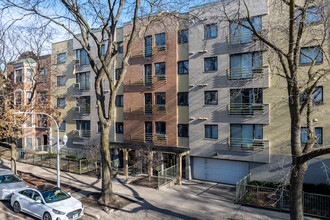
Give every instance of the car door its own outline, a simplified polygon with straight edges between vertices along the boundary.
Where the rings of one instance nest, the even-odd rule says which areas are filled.
[[[30,208],[29,210],[30,203],[32,200],[33,190],[29,189],[25,189],[27,190],[24,190],[18,193],[20,193],[21,194],[18,200],[20,204],[22,211],[24,211],[30,213]]]
[[[41,218],[45,210],[45,206],[43,202],[42,197],[39,192],[38,192],[35,190],[33,190],[32,201],[31,200],[29,208],[32,214],[36,216]],[[40,202],[37,201],[39,200]]]

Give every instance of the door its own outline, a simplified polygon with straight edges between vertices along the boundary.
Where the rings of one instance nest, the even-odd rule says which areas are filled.
[[[151,114],[152,114],[152,93],[145,93],[145,113],[146,115]]]
[[[152,134],[153,130],[152,127],[152,122],[145,122],[145,142],[152,142]]]
[[[48,145],[48,135],[43,135],[43,145]]]
[[[146,66],[145,64],[145,86],[151,86],[152,84],[152,68],[151,64],[147,64]]]
[[[44,204],[42,203],[42,199],[41,195],[36,191],[33,190],[33,192],[32,199],[31,199],[29,208],[33,214],[40,218],[41,218],[44,212]],[[38,200],[41,201],[41,202],[37,202]]]
[[[152,36],[147,36],[149,37],[145,37],[145,57],[151,57],[152,55]]]

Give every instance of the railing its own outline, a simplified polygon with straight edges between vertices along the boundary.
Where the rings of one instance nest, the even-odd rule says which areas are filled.
[[[250,173],[238,182],[236,184],[236,197],[235,202],[238,202],[242,197],[246,191],[246,184],[247,186],[250,182],[251,178],[251,173]]]
[[[51,145],[39,145],[37,146],[25,146],[24,149],[34,151],[42,151],[51,152]]]
[[[260,139],[241,138],[229,138],[228,143],[230,149],[250,150],[264,150],[265,148],[265,144],[264,140]]]
[[[168,142],[168,137],[165,135],[155,134],[155,135],[150,133],[146,133],[144,134],[131,134],[130,139],[132,141],[145,143],[162,144],[167,144]]]
[[[159,114],[167,114],[167,107],[164,105],[151,105],[147,104],[149,105],[145,105],[145,107],[130,107],[130,113],[135,114],[142,114],[146,115]]]
[[[254,41],[257,41],[258,39],[251,31],[247,31],[243,32],[238,31],[234,33],[230,33],[228,36],[228,45],[232,45],[243,44],[250,43]],[[266,37],[267,35],[265,31],[266,30],[262,30],[257,33],[263,37]]]
[[[230,115],[251,115],[255,113],[256,112],[264,113],[265,109],[265,104],[257,103],[230,103],[228,106],[228,110]]]
[[[79,137],[82,138],[90,138],[91,136],[91,131],[89,130],[79,130]]]
[[[239,79],[248,79],[262,77],[265,75],[265,68],[268,68],[266,67],[241,67],[237,68],[231,68],[227,70],[228,79],[230,80]]]
[[[91,113],[91,109],[90,106],[79,106],[79,113],[82,114],[90,114]]]
[[[160,75],[156,76],[148,76],[143,78],[139,78],[131,79],[130,78],[129,85],[134,86],[150,86],[154,85],[165,84],[167,83],[167,79],[166,75]]]
[[[167,48],[164,44],[164,46],[156,47],[153,48],[152,46],[146,47],[145,46],[144,53],[144,57],[147,58],[151,58],[159,52],[165,52],[166,54],[167,50]],[[136,56],[135,53],[134,56]]]
[[[172,181],[176,181],[178,165],[175,165],[173,166],[158,172],[158,188],[165,185],[170,182]]]
[[[80,82],[79,90],[90,90],[90,85],[88,84],[81,84]]]

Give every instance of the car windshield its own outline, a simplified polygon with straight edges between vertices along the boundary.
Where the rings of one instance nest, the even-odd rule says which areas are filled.
[[[21,180],[20,178],[13,174],[11,175],[6,175],[0,176],[0,183],[11,183],[20,182]]]
[[[69,194],[68,194],[63,190],[57,187],[53,187],[48,189],[39,190],[43,197],[46,203],[51,203],[60,201],[64,200],[71,197],[70,196]]]

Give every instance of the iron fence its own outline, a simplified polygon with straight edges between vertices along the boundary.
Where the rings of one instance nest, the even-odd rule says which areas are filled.
[[[158,188],[174,180],[176,180],[178,165],[175,165],[173,166],[158,172]]]

